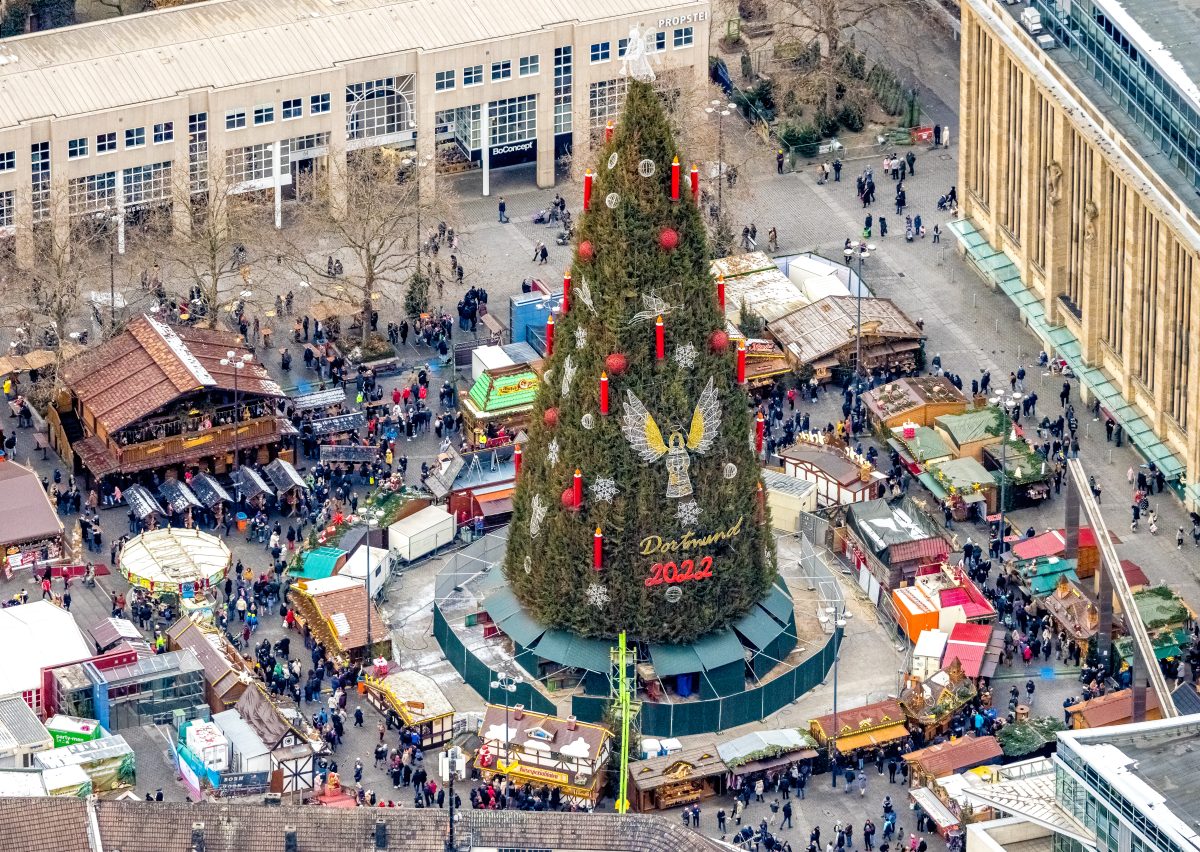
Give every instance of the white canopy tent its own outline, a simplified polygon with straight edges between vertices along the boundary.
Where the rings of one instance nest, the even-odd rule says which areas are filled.
[[[223,581],[232,563],[231,551],[220,538],[199,531],[179,528],[164,528],[140,534],[126,543],[119,556],[119,570],[132,586],[141,587],[155,593],[172,593],[187,597]]]

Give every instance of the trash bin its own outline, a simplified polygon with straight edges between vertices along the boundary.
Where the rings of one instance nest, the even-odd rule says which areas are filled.
[[[246,514],[239,512],[236,516],[236,521],[239,532],[245,531],[248,519]]]

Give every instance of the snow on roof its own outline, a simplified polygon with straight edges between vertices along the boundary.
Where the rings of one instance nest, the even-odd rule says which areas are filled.
[[[37,601],[24,605],[0,609],[0,647],[10,649],[21,648],[21,653],[9,653],[0,667],[0,697],[41,688],[41,669],[83,660],[92,656],[90,645],[68,612],[47,601]]]

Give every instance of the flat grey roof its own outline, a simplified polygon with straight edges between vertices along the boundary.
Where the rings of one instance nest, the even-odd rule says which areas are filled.
[[[210,0],[204,2],[0,40],[0,129],[36,119],[84,114],[174,97],[183,92],[227,88],[332,69],[341,64],[413,50],[428,52],[466,44],[496,41],[565,24],[594,22],[616,17],[643,15],[647,24],[654,23],[658,11],[681,10],[678,4],[667,0],[327,0]]]
[[[1193,85],[1200,84],[1200,6],[1192,0],[1092,0],[1095,6],[1103,11],[1112,8],[1122,8],[1145,32],[1151,39],[1161,45],[1162,53],[1168,54],[1180,67]]]

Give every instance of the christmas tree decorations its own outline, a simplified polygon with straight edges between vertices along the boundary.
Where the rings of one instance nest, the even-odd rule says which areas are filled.
[[[593,175],[590,168],[585,170],[583,196],[583,209],[586,213],[590,209],[590,205],[593,186]]]
[[[683,643],[734,623],[764,597],[777,572],[770,528],[756,521],[760,469],[748,438],[753,427],[745,390],[735,380],[735,360],[714,290],[702,216],[695,204],[679,204],[683,169],[657,96],[645,82],[630,80],[623,116],[598,156],[589,193],[620,198],[615,209],[596,203],[579,220],[575,261],[564,280],[567,308],[556,315],[558,345],[549,347],[513,500],[513,524],[507,542],[504,576],[522,607],[536,623],[583,636],[610,638],[625,630],[640,641]]]
[[[740,386],[746,384],[746,345],[744,339],[739,339],[737,347],[736,362],[737,382]]]
[[[556,324],[554,315],[552,311],[547,317],[545,329],[545,353],[547,358],[553,355],[555,324]]]
[[[725,282],[723,274],[719,274],[717,278],[716,284],[718,303],[719,308],[724,313],[726,305],[725,298]]]
[[[521,470],[523,450],[520,444],[515,444],[513,453],[514,475],[514,480],[519,479]]]
[[[563,286],[563,294],[561,302],[561,312],[564,316],[568,313],[571,284],[571,274],[569,270],[564,273]]]
[[[692,199],[695,204],[699,202],[700,185],[698,165],[692,164],[690,172],[690,186],[692,195]]]

